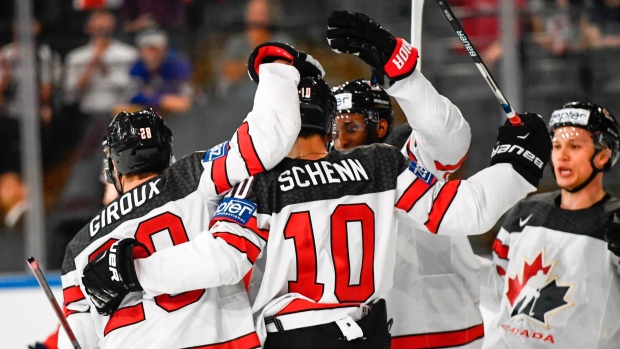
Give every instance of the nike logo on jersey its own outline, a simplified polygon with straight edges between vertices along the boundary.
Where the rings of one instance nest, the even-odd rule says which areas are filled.
[[[521,219],[520,217],[519,222],[520,227],[524,227],[531,218],[532,218],[533,214],[528,215],[525,219]]]
[[[516,136],[517,138],[522,139],[526,139],[529,135],[529,133],[525,134],[527,135],[521,136]]]

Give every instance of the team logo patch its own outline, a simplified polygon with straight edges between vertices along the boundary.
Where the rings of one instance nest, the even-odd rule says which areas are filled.
[[[202,162],[208,162],[213,161],[217,159],[226,155],[227,155],[229,147],[229,141],[225,141],[225,142],[215,146],[207,151],[203,157]]]
[[[415,175],[426,183],[430,185],[433,181],[435,177],[432,173],[427,170],[421,165],[419,164],[415,161],[411,160],[409,167],[409,170],[415,174]]]
[[[350,93],[340,93],[342,94],[338,94],[335,96],[337,103],[337,110],[347,109],[351,109],[352,107],[352,94]]]
[[[257,208],[256,204],[246,199],[242,199],[230,197],[223,199],[220,203],[215,214],[213,218],[226,218],[231,219],[238,223],[243,225],[247,224],[250,219],[253,215]]]
[[[522,269],[516,275],[508,275],[507,288],[505,295],[508,301],[511,319],[522,318],[529,320],[541,326],[548,328],[548,317],[553,314],[569,307],[574,304],[569,298],[569,296],[574,284],[570,283],[561,282],[558,275],[552,272],[558,261],[553,261],[547,264],[544,257],[544,249],[531,262],[524,257]]]
[[[550,128],[559,123],[568,123],[587,126],[590,114],[590,111],[584,109],[576,108],[564,108],[566,109],[555,110],[552,114],[549,124]]]

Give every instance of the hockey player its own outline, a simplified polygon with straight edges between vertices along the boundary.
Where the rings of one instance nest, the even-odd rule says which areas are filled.
[[[620,128],[611,113],[603,107],[590,103],[572,102],[553,112],[549,124],[553,145],[551,167],[560,190],[533,196],[519,203],[506,214],[493,247],[494,267],[485,269],[481,302],[485,305],[495,297],[500,300],[496,316],[486,329],[484,348],[553,348],[557,349],[592,348],[617,348],[620,344],[620,281],[610,260],[617,266],[618,257],[608,250],[608,244],[605,240],[605,223],[612,211],[620,208],[620,201],[606,193],[603,188],[603,176],[617,161],[620,151]],[[618,241],[618,226],[615,234],[608,235]],[[490,299],[483,297],[487,292],[491,294]]]
[[[121,281],[97,282],[99,278],[109,275],[109,259],[97,259],[90,263],[92,272],[83,276],[93,281],[90,292],[115,299],[116,290],[137,284],[149,295],[183,292],[188,290],[237,283],[259,258],[263,277],[253,302],[257,331],[265,348],[390,348],[390,341],[383,297],[392,284],[396,244],[394,222],[396,217],[419,229],[438,234],[469,234],[487,231],[507,208],[535,189],[551,147],[546,127],[538,115],[522,115],[524,125],[514,128],[507,122],[498,132],[498,145],[491,161],[493,165],[465,181],[438,182],[433,175],[393,147],[378,144],[349,151],[327,153],[327,142],[334,110],[330,103],[333,95],[319,76],[300,86],[299,95],[302,106],[302,128],[293,148],[286,158],[272,170],[249,178],[233,188],[217,209],[209,234],[202,234],[192,241],[154,254],[147,258],[137,259],[129,253],[118,252],[116,263],[124,267]],[[400,70],[390,61],[376,67],[392,81],[402,80],[413,72],[418,55],[411,54]],[[375,50],[379,47],[371,37],[362,47]],[[404,45],[399,38],[395,52]],[[372,30],[373,23],[363,22]],[[388,57],[394,52],[381,52]]]
[[[397,248],[394,285],[385,296],[389,318],[393,320],[391,331],[393,349],[451,347],[480,348],[482,344],[483,324],[479,308],[479,290],[477,261],[466,236],[435,236],[396,222],[397,232]],[[336,150],[344,150],[392,139],[399,139],[394,145],[413,160],[419,162],[439,180],[443,180],[459,168],[465,158],[471,136],[469,126],[456,106],[438,93],[418,70],[386,90],[367,80],[353,80],[333,89],[339,110],[334,123],[333,143]],[[393,113],[389,94],[394,95],[415,131],[410,127],[403,125],[392,134]],[[408,132],[403,138],[397,134],[402,132]]]
[[[222,194],[243,179],[272,167],[288,153],[300,129],[300,110],[297,89],[301,74],[310,70],[314,75],[321,68],[312,66],[310,56],[293,51],[301,56],[270,64],[260,64],[275,61],[270,54],[254,58],[254,62],[261,70],[254,108],[229,142],[225,142],[207,151],[189,155],[168,167],[171,156],[171,134],[161,118],[151,111],[136,113],[120,113],[111,123],[105,143],[109,166],[108,176],[120,193],[120,197],[109,205],[77,234],[67,249],[62,274],[66,314],[83,348],[165,348],[227,346],[238,348],[258,348],[260,344],[255,332],[250,306],[243,284],[235,283],[213,289],[199,289],[172,295],[144,296],[132,286],[120,291],[119,301],[100,306],[110,299],[91,298],[95,306],[86,300],[87,290],[80,280],[85,266],[102,252],[109,250],[102,258],[111,260],[111,277],[116,279],[124,273],[114,261],[115,251],[122,250],[127,238],[134,238],[139,244],[136,253],[147,255],[192,239],[200,232],[207,229]],[[65,336],[60,342],[60,348],[69,348],[70,344]]]

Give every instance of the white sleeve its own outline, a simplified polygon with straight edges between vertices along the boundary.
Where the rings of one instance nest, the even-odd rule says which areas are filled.
[[[255,96],[253,109],[248,115],[229,142],[225,142],[207,151],[203,160],[203,165],[205,169],[199,188],[200,192],[207,198],[211,198],[228,190],[237,183],[250,176],[269,170],[279,163],[288,153],[292,147],[301,129],[301,121],[298,92],[297,87],[300,79],[298,71],[292,66],[274,63],[261,65],[260,72],[260,82]]]
[[[155,296],[161,294],[173,294],[198,289],[217,287],[223,285],[234,284],[242,280],[258,257],[266,243],[249,229],[233,223],[225,222],[217,222],[209,232],[203,232],[193,240],[155,253],[147,258],[135,260],[136,273],[141,286],[148,295]]]
[[[447,176],[458,169],[464,160],[470,145],[471,137],[471,131],[469,125],[462,115],[459,109],[447,98],[439,94],[436,90],[420,71],[416,71],[409,77],[394,84],[386,91],[397,100],[413,130],[403,152],[410,157],[419,162],[440,180],[446,180]]]
[[[504,287],[504,279],[500,277],[496,270],[496,265],[489,259],[478,256],[476,256],[480,267],[479,271],[480,293],[480,307],[484,322],[489,323],[499,312],[499,308],[501,303],[502,291]]]
[[[63,288],[63,310],[68,323],[75,335],[78,342],[82,348],[99,348],[99,339],[96,333],[95,326],[90,310],[90,303],[84,295],[78,283],[77,271],[75,270],[61,276]],[[73,349],[74,347],[70,341],[64,329],[60,329],[58,335],[58,349]]]
[[[422,176],[421,171],[412,166],[406,170],[398,177],[396,202],[395,207],[399,210],[398,218],[415,226],[432,233],[451,235],[473,235],[485,233],[498,221],[501,215],[530,193],[537,189],[533,186],[514,170],[510,164],[501,163],[487,168],[479,172],[467,180],[454,180],[446,182],[439,182],[430,175]]]

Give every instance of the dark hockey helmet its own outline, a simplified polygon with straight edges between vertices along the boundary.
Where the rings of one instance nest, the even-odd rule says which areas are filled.
[[[620,154],[620,127],[613,115],[608,110],[601,106],[591,103],[577,101],[564,104],[562,108],[554,111],[549,122],[549,129],[552,137],[557,128],[565,126],[572,126],[582,128],[587,130],[591,133],[596,149],[610,148],[612,152],[611,159],[604,167],[604,171],[608,171],[617,161]]]
[[[149,109],[133,113],[121,112],[115,116],[108,128],[103,144],[107,159],[106,177],[110,183],[114,183],[113,171],[111,162],[114,162],[119,175],[135,174],[161,171],[169,167],[172,157],[172,132],[166,125],[162,117],[152,110]]]
[[[326,82],[320,76],[303,76],[298,86],[298,91],[300,103],[301,121],[301,128],[322,131],[329,135],[331,131],[333,121],[336,111],[336,101]]]
[[[388,133],[392,130],[394,118],[390,97],[379,85],[373,84],[368,80],[360,79],[347,82],[340,86],[336,87],[332,91],[336,97],[338,114],[353,113],[358,113],[364,115],[365,123],[377,123],[382,118],[388,122]]]

